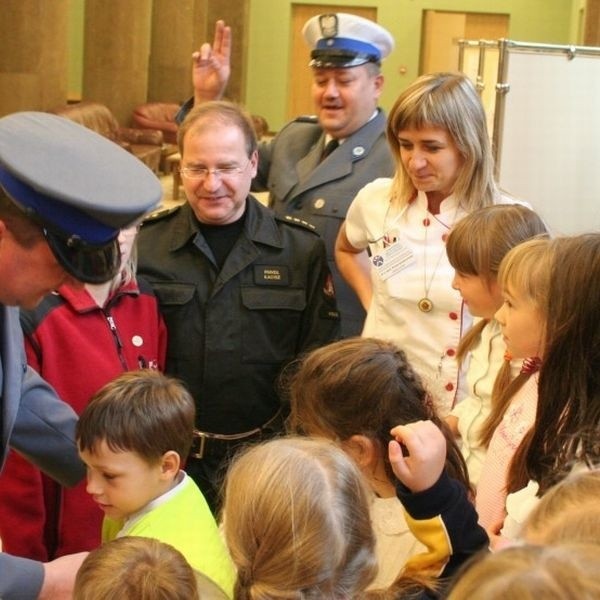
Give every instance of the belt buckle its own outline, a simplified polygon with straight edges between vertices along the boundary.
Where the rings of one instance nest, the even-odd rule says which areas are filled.
[[[194,440],[192,448],[190,451],[189,456],[196,459],[202,459],[204,456],[207,437],[201,432],[197,430],[194,430],[193,435]],[[193,448],[195,450],[195,440],[199,440],[198,447],[197,451],[192,451]]]

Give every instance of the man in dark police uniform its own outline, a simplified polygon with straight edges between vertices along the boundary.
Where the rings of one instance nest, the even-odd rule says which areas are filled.
[[[395,165],[385,137],[386,115],[377,105],[383,86],[383,77],[380,71],[381,62],[393,49],[393,38],[384,28],[367,19],[344,13],[315,15],[302,28],[305,39],[312,49],[310,66],[313,73],[312,93],[317,116],[299,118],[286,125],[272,141],[260,144],[258,171],[252,187],[254,191],[269,191],[270,205],[278,215],[290,215],[312,224],[325,241],[329,263],[333,276],[341,318],[341,336],[361,334],[365,313],[355,294],[339,274],[334,261],[334,249],[336,237],[351,202],[361,188],[378,177],[392,177]],[[194,97],[181,109],[180,118],[193,105],[218,96],[223,91],[229,75],[230,31],[221,20],[216,26],[215,40],[212,47],[205,43],[194,57],[193,71]]]
[[[214,510],[218,502],[221,472],[235,448],[282,429],[284,414],[275,384],[281,368],[305,350],[330,342],[337,336],[339,320],[324,244],[311,227],[291,218],[278,218],[248,193],[258,165],[257,144],[251,120],[238,106],[223,102],[206,102],[194,108],[180,127],[181,172],[187,203],[147,219],[138,236],[139,272],[150,282],[159,300],[168,331],[167,372],[181,379],[195,398],[197,409],[196,441],[186,467]]]
[[[84,477],[85,469],[78,457],[74,434],[77,417],[70,407],[58,399],[54,391],[27,365],[17,307],[33,308],[47,294],[68,280],[95,283],[111,280],[120,268],[120,253],[117,238],[120,228],[130,225],[159,202],[162,190],[157,179],[141,162],[118,146],[95,133],[58,116],[27,111],[0,118],[0,427],[2,443],[0,447],[0,469],[10,447],[19,452],[63,485],[73,485]],[[0,553],[0,596],[3,600],[70,599],[76,571],[87,553],[65,556],[45,564]]]

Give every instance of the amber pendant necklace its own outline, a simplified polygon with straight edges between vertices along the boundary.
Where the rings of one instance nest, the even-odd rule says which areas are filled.
[[[445,247],[443,247],[441,252],[438,257],[433,271],[429,280],[429,282],[427,276],[427,240],[429,225],[430,225],[429,212],[427,211],[423,222],[425,226],[424,245],[424,268],[423,266],[424,274],[423,278],[424,290],[424,296],[418,301],[417,306],[421,312],[428,313],[432,311],[435,306],[429,296],[430,291],[437,271],[441,261],[441,259],[445,251]]]
[[[432,311],[434,307],[434,303],[429,296],[432,285],[437,271],[440,265],[442,258],[446,252],[445,244],[443,244],[442,249],[438,257],[429,281],[427,275],[427,243],[428,231],[430,223],[430,216],[436,219],[445,227],[450,230],[456,221],[459,208],[459,204],[457,204],[451,223],[448,225],[430,213],[429,208],[426,209],[425,216],[423,223],[425,227],[424,242],[424,265],[423,269],[424,273],[423,279],[424,291],[424,296],[416,303],[421,312],[428,313]]]

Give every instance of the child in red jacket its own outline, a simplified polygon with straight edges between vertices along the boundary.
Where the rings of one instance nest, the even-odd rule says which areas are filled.
[[[36,309],[21,312],[28,363],[40,373],[56,390],[60,397],[80,414],[96,391],[123,372],[143,368],[163,369],[166,349],[166,329],[155,298],[148,283],[135,277],[136,263],[135,240],[137,229],[133,227],[122,230],[119,237],[123,269],[115,279],[104,284],[86,284],[80,288],[64,285],[46,297]],[[13,554],[45,562],[62,555],[93,549],[99,545],[102,514],[86,492],[84,482],[71,489],[64,488],[12,451],[0,478],[0,534],[5,550]]]

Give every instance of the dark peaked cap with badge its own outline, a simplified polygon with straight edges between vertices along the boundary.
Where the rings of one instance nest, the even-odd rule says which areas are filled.
[[[373,21],[355,15],[344,13],[330,13],[315,16],[308,20],[303,28],[303,36],[312,49],[310,66],[318,68],[348,68],[358,66],[370,62],[380,64],[381,60],[389,55],[394,46],[394,39],[388,31]]]
[[[116,275],[120,267],[120,252],[117,237],[121,228],[129,226],[158,204],[162,191],[159,181],[143,163],[121,147],[96,133],[63,117],[39,112],[19,112],[0,118],[0,184],[10,199],[42,228],[45,237],[56,258],[66,271],[82,282],[97,283],[107,281]]]

